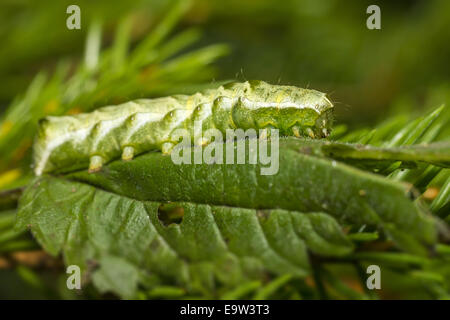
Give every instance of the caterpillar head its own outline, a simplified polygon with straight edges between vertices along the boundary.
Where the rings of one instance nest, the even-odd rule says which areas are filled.
[[[243,83],[230,85],[239,99],[232,111],[233,120],[237,127],[244,128],[254,128],[258,129],[267,128],[275,128],[279,130],[281,135],[308,136],[314,138],[327,136],[330,132],[332,122],[333,104],[329,101],[324,93],[314,90],[299,88],[291,86],[270,85],[262,81],[252,81]]]

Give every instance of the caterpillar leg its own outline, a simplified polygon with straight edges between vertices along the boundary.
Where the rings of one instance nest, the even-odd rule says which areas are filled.
[[[315,137],[313,130],[311,128],[307,128],[306,131],[306,132],[309,136],[309,138],[310,136],[313,140]]]
[[[292,131],[295,137],[300,138],[301,136],[301,131],[299,126],[295,125],[293,126],[292,127]]]
[[[129,161],[133,159],[134,155],[134,148],[130,146],[125,146],[122,153],[122,160],[127,161]]]
[[[161,149],[162,153],[165,155],[170,154],[175,145],[174,143],[170,142],[166,142],[162,144]]]
[[[98,172],[101,168],[104,162],[102,157],[97,155],[93,155],[95,156],[90,157],[90,160],[88,172],[91,173]]]

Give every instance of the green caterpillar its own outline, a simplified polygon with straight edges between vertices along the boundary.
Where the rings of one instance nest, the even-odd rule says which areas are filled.
[[[173,130],[181,128],[192,132],[195,122],[202,121],[202,132],[213,127],[224,133],[228,129],[255,129],[277,128],[281,135],[294,136],[324,137],[328,135],[331,128],[333,105],[322,92],[290,86],[271,85],[261,81],[250,81],[242,83],[232,83],[189,96],[182,95],[153,99],[144,99],[128,102],[120,105],[101,108],[91,113],[58,117],[48,117],[40,121],[38,135],[34,145],[34,168],[36,175],[52,172],[68,171],[88,167],[90,172],[98,171],[105,163],[120,157],[124,160],[130,160],[136,155],[153,150],[160,150],[164,153],[169,153],[178,141],[172,137]],[[193,141],[194,144],[206,144],[210,141]]]

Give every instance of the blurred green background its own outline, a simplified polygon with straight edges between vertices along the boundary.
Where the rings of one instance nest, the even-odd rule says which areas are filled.
[[[190,1],[146,0],[127,1],[1,0],[0,5],[0,190],[24,185],[30,178],[30,149],[38,120],[44,116],[83,112],[105,105],[142,97],[151,97],[177,93],[188,93],[229,80],[261,79],[269,82],[313,88],[327,93],[335,104],[337,121],[356,128],[377,123],[395,114],[412,115],[450,101],[450,0],[406,0],[402,1],[328,0],[194,0]],[[55,297],[55,293],[43,282],[47,278],[35,276],[38,268],[48,269],[42,260],[33,259],[14,272],[10,270],[11,265],[24,263],[19,257],[4,261],[0,255],[0,297]],[[81,8],[81,30],[67,30],[66,25],[66,7],[75,3]],[[381,30],[366,29],[367,7],[375,3],[381,7]],[[50,287],[63,287],[64,283],[49,276]]]

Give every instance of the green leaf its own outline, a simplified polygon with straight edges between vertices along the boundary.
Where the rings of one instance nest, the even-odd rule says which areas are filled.
[[[286,284],[290,281],[292,280],[292,275],[288,274],[286,274],[278,277],[259,290],[256,294],[253,299],[258,300],[262,300],[267,299]]]
[[[384,144],[388,147],[391,147],[405,145],[411,145],[417,142],[432,125],[439,117],[439,116],[444,110],[446,106],[442,105],[428,115],[417,119],[406,126],[401,130],[389,141]]]
[[[151,298],[170,298],[174,299],[175,298],[179,298],[185,295],[186,294],[185,290],[182,289],[177,287],[167,286],[158,286],[149,291],[146,295],[146,297]]]
[[[93,278],[94,283],[102,292],[110,291],[127,298],[134,296],[140,272],[158,275],[164,283],[182,285],[191,290],[212,292],[216,282],[232,288],[245,280],[262,279],[265,273],[277,275],[289,273],[296,277],[303,277],[311,273],[307,249],[316,254],[336,257],[351,253],[353,246],[334,219],[323,213],[303,214],[299,212],[282,210],[260,210],[186,203],[173,203],[169,210],[159,202],[138,201],[101,190],[85,184],[52,177],[44,177],[35,181],[26,191],[22,198],[16,227],[20,229],[29,227],[37,240],[47,251],[54,255],[62,252],[67,265],[76,264],[83,270],[83,279]],[[176,208],[183,210],[182,221],[171,222],[161,216]]]
[[[221,297],[221,299],[226,300],[230,300],[243,299],[247,295],[261,287],[261,282],[259,281],[251,281],[238,286],[238,287],[233,290],[229,292],[228,292]]]
[[[325,151],[328,155],[332,154],[336,157],[342,159],[363,160],[373,160],[386,161],[390,160],[397,161],[416,162],[414,161],[431,163],[443,167],[450,167],[450,142],[438,142],[429,144],[406,146],[394,148],[379,148],[361,145],[339,144],[330,144],[324,147]]]
[[[91,279],[102,292],[110,291],[126,298],[135,297],[139,287],[149,275],[156,275],[160,284],[182,286],[189,293],[212,297],[247,295],[258,288],[267,277],[287,275],[302,279],[311,274],[310,254],[324,257],[345,258],[354,251],[352,241],[345,235],[335,218],[342,224],[349,223],[356,226],[371,225],[379,228],[401,248],[412,253],[426,255],[429,246],[435,245],[437,233],[434,220],[410,199],[408,186],[346,165],[334,160],[305,154],[305,141],[298,139],[281,139],[279,151],[279,172],[273,175],[261,175],[262,164],[175,164],[169,156],[156,152],[150,152],[127,162],[115,161],[93,174],[81,171],[59,177],[45,176],[36,179],[26,190],[20,200],[16,229],[29,227],[40,244],[50,253],[56,255],[62,252],[66,264],[75,264],[81,267],[86,280]],[[182,152],[192,152],[192,160],[203,148],[188,148]],[[239,141],[216,145],[223,149],[224,163],[228,146]],[[245,140],[247,151],[251,141]],[[124,283],[125,274],[130,280]],[[241,284],[256,284],[249,287]]]

